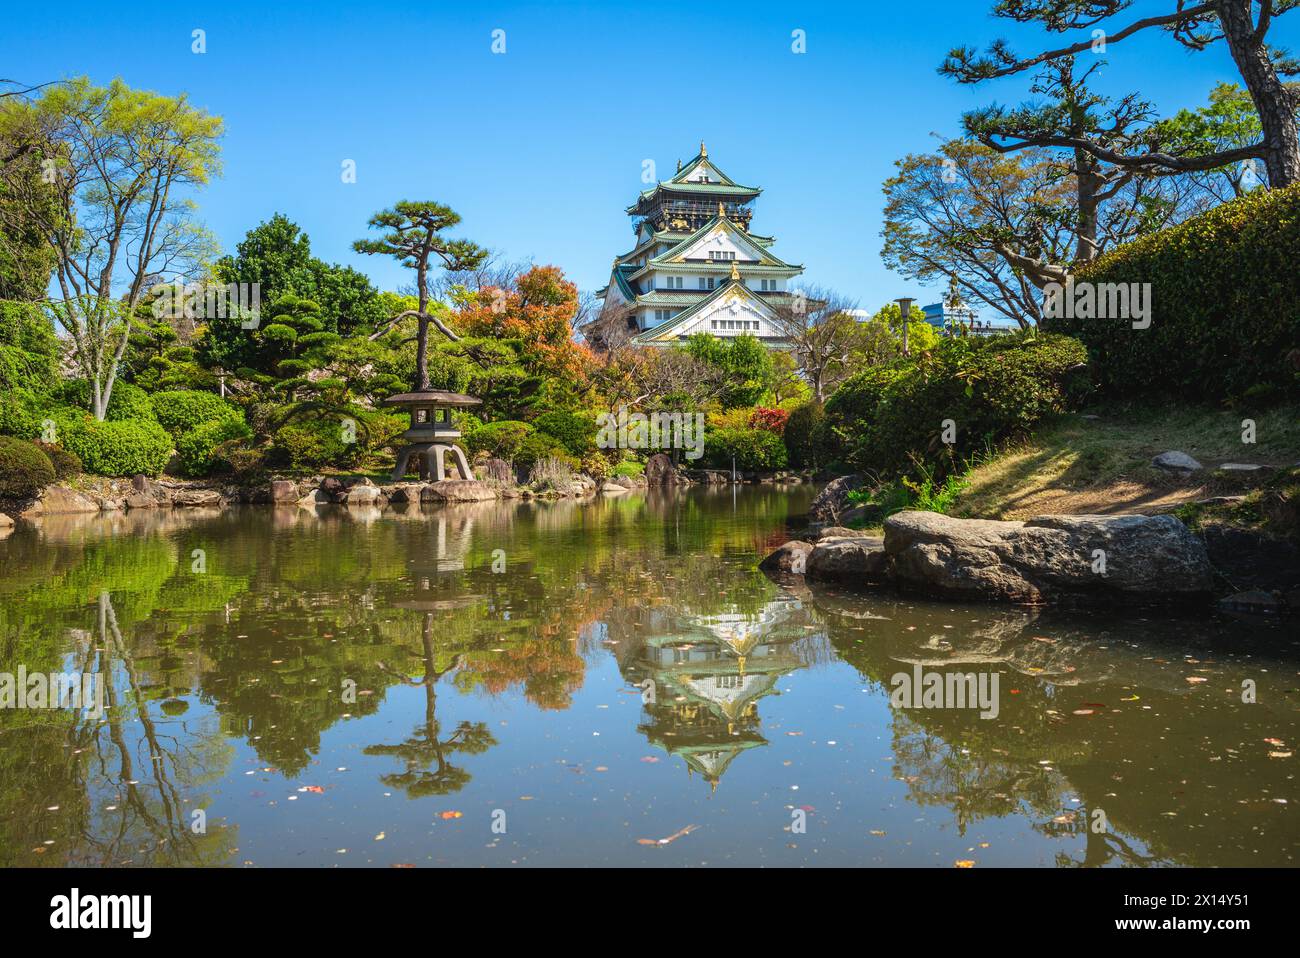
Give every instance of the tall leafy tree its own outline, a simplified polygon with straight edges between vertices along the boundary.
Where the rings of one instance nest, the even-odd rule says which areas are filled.
[[[261,298],[268,305],[286,294],[318,303],[323,329],[345,335],[371,332],[383,323],[388,317],[379,293],[365,275],[350,267],[328,263],[312,255],[309,236],[280,212],[267,221],[250,230],[236,248],[235,255],[223,257],[216,263],[216,275],[221,283],[258,284]]]
[[[1280,188],[1300,182],[1300,143],[1296,115],[1297,97],[1282,79],[1300,73],[1300,63],[1269,44],[1268,34],[1276,18],[1300,7],[1300,0],[1166,0],[1167,8],[1159,13],[1124,23],[1116,19],[1132,6],[1132,0],[997,0],[992,13],[1018,23],[1036,23],[1051,33],[1090,32],[1074,42],[1027,57],[1015,55],[1005,40],[996,40],[982,56],[968,45],[952,49],[939,71],[965,84],[1014,75],[1122,41],[1137,34],[1161,29],[1190,50],[1201,51],[1222,40],[1226,44],[1260,118],[1261,137],[1256,143],[1183,156],[1140,142],[1128,149],[1059,131],[1043,131],[1032,138],[1032,145],[1083,149],[1100,160],[1134,170],[1185,173],[1209,170],[1254,158],[1263,159],[1271,187]]]
[[[405,309],[389,321],[390,328],[412,317],[417,320],[417,351],[413,391],[424,391],[430,388],[428,365],[428,329],[431,324],[452,341],[459,341],[459,335],[447,326],[431,305],[430,269],[439,265],[452,272],[474,269],[487,258],[487,251],[470,241],[450,239],[442,232],[459,224],[460,216],[444,204],[431,201],[417,202],[403,201],[370,217],[370,228],[385,231],[381,238],[356,240],[353,249],[366,255],[389,255],[416,272],[417,306],[413,309]]]
[[[522,362],[532,372],[567,379],[575,383],[585,381],[591,357],[587,346],[574,341],[572,322],[579,307],[578,289],[557,266],[535,266],[500,285],[485,285],[463,294],[455,322],[467,335],[517,341]]]
[[[81,78],[44,89],[38,98],[7,105],[3,122],[31,123],[41,131],[31,151],[42,163],[41,189],[35,189],[23,177],[11,178],[8,165],[0,173],[7,191],[48,242],[56,257],[54,275],[62,298],[49,305],[54,318],[68,335],[74,363],[90,384],[90,407],[96,418],[103,420],[121,366],[138,304],[157,276],[181,268],[196,270],[211,256],[211,237],[195,223],[187,193],[203,185],[218,172],[221,120],[190,104],[186,96],[171,97],[132,89],[118,79],[103,88]]]

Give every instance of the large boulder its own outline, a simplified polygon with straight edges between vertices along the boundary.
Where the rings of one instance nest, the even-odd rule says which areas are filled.
[[[498,494],[496,489],[486,483],[472,480],[443,480],[426,485],[421,492],[421,502],[470,502],[496,499]]]
[[[804,541],[794,540],[783,544],[759,563],[759,569],[768,572],[792,574],[805,574],[807,557],[813,548],[812,544]]]
[[[809,508],[809,517],[812,521],[822,523],[834,523],[842,521],[842,515],[849,509],[848,494],[862,486],[862,479],[858,476],[844,476],[831,481],[817,494]]]
[[[670,484],[674,484],[678,478],[676,469],[670,456],[665,453],[656,453],[648,458],[645,466],[644,475],[648,484],[652,486]]]
[[[399,483],[387,487],[387,498],[389,503],[393,505],[400,505],[418,503],[421,498],[422,483]]]
[[[371,482],[367,480],[351,486],[347,491],[344,502],[350,507],[361,506],[374,506],[383,502],[384,498],[382,490]]]
[[[192,507],[196,508],[207,507],[218,507],[224,504],[222,494],[216,489],[177,489],[172,496],[172,504],[176,507]]]
[[[26,507],[19,515],[23,518],[32,518],[51,515],[97,512],[101,511],[101,503],[83,492],[59,485],[50,485],[41,490],[38,498]]]
[[[887,581],[889,574],[889,568],[880,537],[839,538],[833,537],[819,541],[813,548],[807,559],[806,574],[810,579],[858,584],[875,584]]]
[[[860,531],[840,526],[829,526],[820,530],[814,538],[819,542],[823,540],[835,538],[862,538]]]
[[[1086,599],[1098,601],[1182,601],[1211,594],[1212,570],[1204,544],[1174,516],[1041,516],[1022,522],[956,519],[935,513],[907,511],[886,519],[884,545],[895,579],[902,589],[924,595],[986,601],[1008,601],[1031,604]]]
[[[276,505],[294,505],[300,497],[297,484],[289,480],[274,480],[270,483],[269,492],[269,502]]]

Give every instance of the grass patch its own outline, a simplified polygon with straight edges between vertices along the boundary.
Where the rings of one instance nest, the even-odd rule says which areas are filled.
[[[1019,518],[1041,512],[1128,511],[1158,511],[1187,499],[1246,492],[1261,481],[1248,475],[1215,474],[1212,467],[1231,462],[1290,467],[1300,460],[1300,406],[1290,404],[1259,412],[1161,405],[1157,408],[1136,403],[1094,408],[1091,419],[1079,414],[1064,415],[1044,423],[1033,438],[1004,449],[966,473],[967,486],[950,510],[955,515],[989,518]],[[1150,466],[1153,455],[1176,449],[1195,457],[1207,469],[1189,476],[1175,475]],[[1242,443],[1244,419],[1255,421],[1255,444]]]

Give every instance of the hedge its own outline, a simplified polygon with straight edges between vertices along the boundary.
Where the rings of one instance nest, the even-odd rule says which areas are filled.
[[[508,460],[514,460],[528,437],[533,434],[533,427],[527,423],[511,420],[502,420],[481,425],[464,435],[466,448],[473,454],[484,453],[492,457]]]
[[[826,441],[825,416],[824,406],[814,399],[796,407],[791,411],[782,435],[787,449],[789,465],[794,468],[816,468],[826,466],[832,459],[831,444]]]
[[[103,476],[122,477],[138,474],[156,476],[162,472],[172,454],[173,442],[171,435],[155,421],[97,421],[87,414],[79,418],[66,417],[58,426],[61,444],[80,459],[86,471]]]
[[[43,451],[31,443],[8,436],[0,436],[0,497],[19,499],[29,498],[45,486],[56,481],[55,467]]]
[[[76,454],[57,445],[40,441],[35,441],[34,445],[48,457],[54,469],[56,482],[77,476],[83,471],[83,464]]]
[[[1109,395],[1132,395],[1160,391],[1207,401],[1273,396],[1279,398],[1300,395],[1300,271],[1295,260],[1300,252],[1300,187],[1271,190],[1259,189],[1166,230],[1119,247],[1078,271],[1077,283],[1150,283],[1151,321],[1148,329],[1133,329],[1131,319],[1043,319],[1042,328],[1076,337],[1086,345],[1095,381]]]
[[[534,429],[558,440],[572,456],[583,457],[596,450],[596,438],[598,430],[595,415],[560,411],[541,414],[532,423]]]
[[[194,390],[175,390],[155,393],[150,397],[152,412],[158,422],[176,438],[202,424],[229,418],[242,419],[242,412],[217,394]]]
[[[1087,390],[1082,371],[1086,353],[1080,342],[1063,336],[1024,333],[982,338],[946,339],[928,353],[870,369],[847,380],[825,403],[826,426],[846,463],[859,471],[872,472],[882,478],[928,474],[940,479],[987,446],[1027,433],[1045,416],[1073,407]],[[945,420],[951,420],[952,436],[945,436]]]
[[[746,428],[742,429],[716,429],[707,434],[705,441],[705,457],[707,462],[718,468],[731,468],[733,455],[737,469],[747,471],[769,471],[785,468],[788,461],[786,447],[780,436],[770,430],[762,428]]]
[[[208,475],[217,465],[226,462],[218,452],[218,447],[224,442],[252,438],[253,432],[241,418],[228,416],[204,422],[183,434],[177,442],[177,450],[182,470],[189,477],[200,477]]]

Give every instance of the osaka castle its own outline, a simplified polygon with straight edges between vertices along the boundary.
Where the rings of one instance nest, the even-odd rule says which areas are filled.
[[[797,288],[790,283],[803,272],[802,266],[784,262],[770,251],[775,237],[751,233],[752,204],[762,189],[736,183],[715,164],[702,141],[698,155],[683,166],[679,161],[676,175],[641,193],[636,203],[627,209],[635,236],[634,248],[614,259],[610,281],[597,295],[604,298],[600,318],[625,323],[632,345],[668,345],[702,332],[722,338],[748,334],[777,349],[787,344],[774,319],[775,311],[793,304]]]

